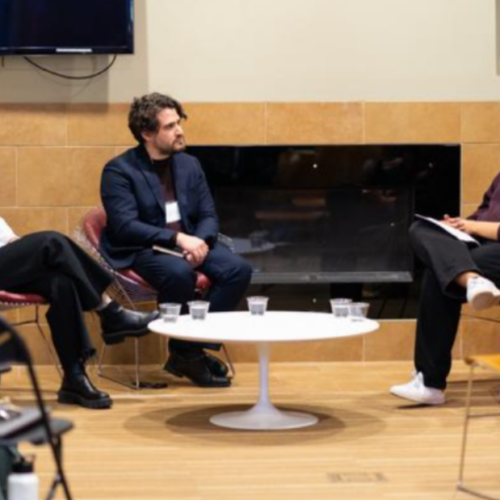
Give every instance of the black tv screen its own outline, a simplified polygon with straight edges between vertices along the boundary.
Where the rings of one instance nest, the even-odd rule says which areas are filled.
[[[133,0],[0,0],[0,55],[61,54],[114,54],[133,53]]]

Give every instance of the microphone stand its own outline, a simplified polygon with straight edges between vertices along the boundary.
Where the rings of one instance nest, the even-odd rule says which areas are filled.
[[[56,473],[48,494],[47,500],[53,500],[58,484],[62,485],[66,499],[73,500],[69,488],[63,469],[61,455],[61,441],[60,437],[53,434],[48,415],[45,408],[42,395],[34,369],[31,357],[25,343],[21,337],[9,323],[4,318],[0,317],[0,350],[6,343],[11,342],[14,349],[15,356],[15,360],[26,364],[28,369],[29,375],[33,388],[41,415],[42,425],[46,433],[47,439],[53,455],[56,466]],[[5,340],[1,338],[6,332],[10,335],[10,339]]]

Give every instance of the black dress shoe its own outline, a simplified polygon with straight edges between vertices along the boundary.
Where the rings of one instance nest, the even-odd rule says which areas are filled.
[[[93,409],[106,409],[112,407],[112,400],[108,394],[97,389],[89,379],[85,372],[75,374],[65,375],[63,379],[62,385],[58,392],[58,402],[66,404],[74,404]]]
[[[147,312],[142,312],[132,311],[124,308],[115,302],[113,300],[106,308],[96,311],[100,318],[102,333],[102,338],[107,345],[116,344],[122,342],[127,337],[140,337],[149,333],[148,324],[159,317],[159,311]]]
[[[184,377],[189,378],[192,382],[201,387],[227,387],[231,385],[231,379],[225,376],[217,376],[211,371],[206,361],[207,359],[204,353],[191,357],[185,357],[172,351],[165,366],[165,370],[180,378]]]
[[[227,365],[221,360],[215,356],[205,352],[205,361],[209,369],[213,375],[222,377],[226,377],[229,372]]]

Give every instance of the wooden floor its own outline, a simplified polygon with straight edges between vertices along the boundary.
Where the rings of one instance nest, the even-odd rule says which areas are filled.
[[[412,406],[388,394],[389,385],[407,380],[411,371],[410,363],[372,363],[273,364],[271,368],[271,396],[282,407],[311,412],[321,418],[318,425],[303,430],[272,432],[233,431],[214,427],[207,421],[210,416],[226,409],[243,408],[255,401],[257,393],[257,365],[238,365],[236,383],[229,389],[206,390],[170,379],[168,390],[131,392],[99,380],[98,385],[112,393],[116,406],[110,411],[93,411],[54,403],[58,380],[52,368],[39,368],[38,373],[54,415],[72,419],[76,428],[64,439],[64,463],[75,499],[166,500],[346,499],[441,500],[471,498],[455,489],[458,467],[465,395],[466,368],[459,364],[455,367],[448,392],[449,404],[438,408]],[[473,421],[468,466],[470,483],[500,496],[500,421],[499,417]],[[2,380],[2,394],[23,405],[33,401],[23,369],[17,368]],[[482,376],[474,400],[480,410],[500,410],[497,401],[500,381]],[[34,448],[44,493],[54,468],[46,448]],[[24,445],[22,451],[33,451],[32,447]]]

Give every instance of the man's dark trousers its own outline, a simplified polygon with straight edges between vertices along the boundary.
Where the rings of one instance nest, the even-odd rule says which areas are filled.
[[[207,295],[206,299],[210,301],[210,312],[232,311],[236,308],[250,282],[252,268],[240,255],[233,254],[227,247],[217,242],[210,251],[202,265],[195,269],[184,259],[177,257],[154,252],[148,249],[137,254],[132,268],[158,291],[158,302],[175,302],[183,304],[185,314],[187,302],[195,299],[196,271],[200,271],[210,279],[212,285]],[[171,351],[187,353],[197,351],[202,347],[218,348],[218,345],[208,345],[171,339],[168,345]]]
[[[111,277],[90,257],[79,247],[64,235],[50,231],[29,234],[16,241],[0,248],[0,288],[12,292],[40,294],[51,304],[47,313],[47,318],[55,348],[64,371],[72,370],[95,353],[81,312],[95,309],[102,301],[102,294],[112,281]]]
[[[425,268],[417,321],[417,329],[414,359],[416,371],[423,373],[425,386],[444,389],[452,365],[452,351],[458,328],[462,303],[466,300],[465,290],[453,281],[464,272],[475,272],[493,281],[496,285],[500,285],[500,243],[481,239],[481,246],[470,246],[458,240],[441,229],[427,222],[416,221],[410,229],[410,241],[417,257],[423,262]]]

